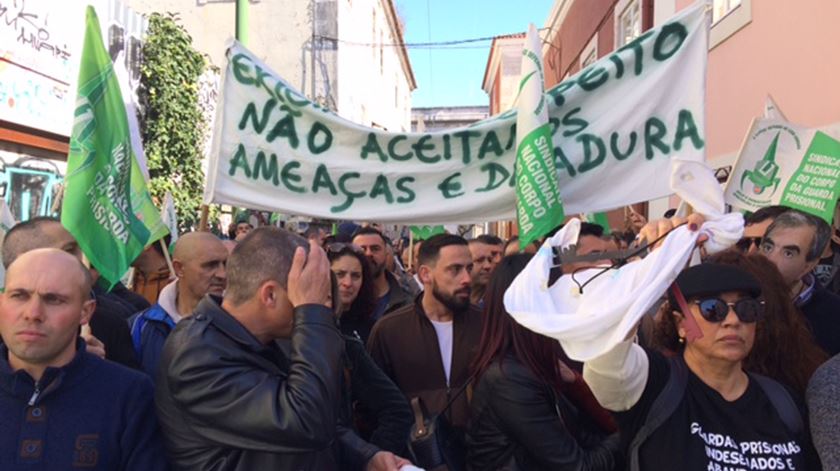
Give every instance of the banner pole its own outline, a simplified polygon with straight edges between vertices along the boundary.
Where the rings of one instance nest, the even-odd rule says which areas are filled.
[[[413,269],[414,267],[414,235],[413,231],[409,230],[409,267]]]
[[[169,252],[169,248],[166,246],[164,238],[157,240],[161,246],[166,261],[170,272],[170,276],[174,276],[175,273],[173,263]]]
[[[209,231],[208,225],[209,211],[209,207],[206,203],[201,205],[201,210],[199,226],[199,231]]]

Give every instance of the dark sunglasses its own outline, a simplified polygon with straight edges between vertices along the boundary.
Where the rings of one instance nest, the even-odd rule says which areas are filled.
[[[759,249],[762,242],[763,237],[743,237],[735,244],[738,249],[743,252],[747,252],[753,245]]]
[[[334,242],[327,245],[327,252],[331,254],[338,254],[343,252],[350,251],[359,254],[364,254],[362,248],[357,245],[350,243],[338,242]]]
[[[701,314],[705,320],[715,323],[721,322],[727,317],[730,307],[734,310],[739,320],[744,323],[753,323],[762,318],[764,313],[764,301],[758,300],[754,298],[744,298],[732,303],[726,302],[719,298],[707,298],[693,301],[699,306]]]

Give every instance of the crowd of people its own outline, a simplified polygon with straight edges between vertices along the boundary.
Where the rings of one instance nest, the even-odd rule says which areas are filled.
[[[181,234],[167,259],[168,240],[150,245],[133,263],[135,274],[129,289],[120,283],[108,289],[85,259],[78,244],[57,219],[42,217],[19,223],[7,233],[1,250],[6,276],[0,307],[0,469],[201,470],[495,470],[840,470],[840,225],[777,205],[746,216],[744,237],[729,249],[706,257],[699,237],[702,263],[686,267],[627,339],[597,358],[581,363],[568,357],[558,341],[519,326],[506,308],[503,295],[541,246],[484,234],[469,240],[455,234],[440,234],[412,244],[391,240],[374,226],[344,223],[335,234],[314,225],[301,234],[238,220],[224,240],[207,231]],[[682,223],[699,231],[705,220],[697,214],[644,223],[637,214],[625,233],[582,222],[576,255],[605,254],[605,260],[560,264],[553,279],[593,266],[611,266],[607,254],[658,240]]]

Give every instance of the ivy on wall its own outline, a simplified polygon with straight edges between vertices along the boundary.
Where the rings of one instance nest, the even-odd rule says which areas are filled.
[[[203,134],[206,126],[198,105],[199,89],[199,77],[205,69],[205,58],[192,47],[192,39],[171,14],[163,15],[156,13],[149,16],[149,24],[144,45],[139,93],[140,109],[140,127],[149,169],[151,194],[156,201],[162,201],[167,190],[172,193],[182,232],[197,228],[205,178],[201,167]]]

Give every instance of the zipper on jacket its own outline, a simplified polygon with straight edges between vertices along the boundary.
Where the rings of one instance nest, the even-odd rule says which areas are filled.
[[[36,383],[34,391],[27,405],[31,407],[35,405],[41,393],[40,384],[41,383]]]

